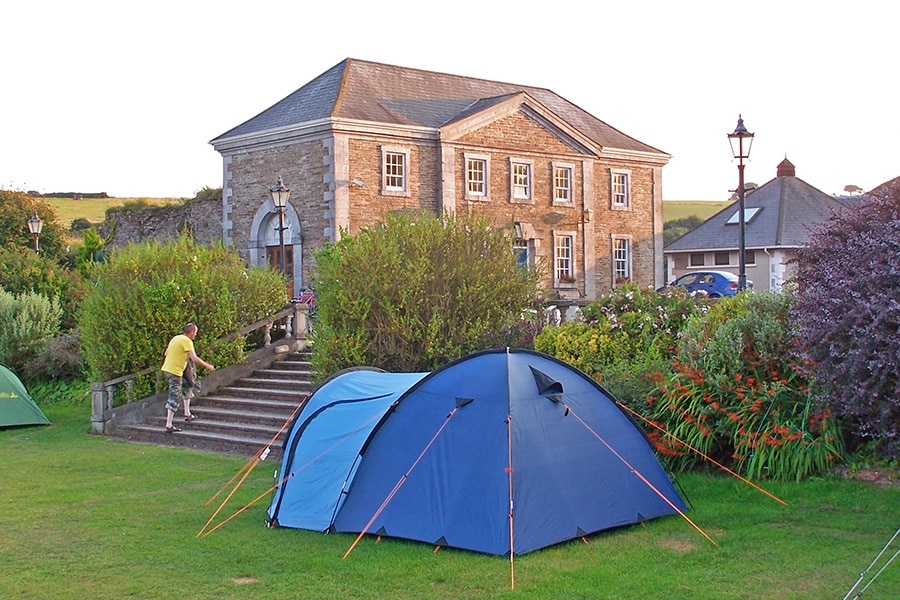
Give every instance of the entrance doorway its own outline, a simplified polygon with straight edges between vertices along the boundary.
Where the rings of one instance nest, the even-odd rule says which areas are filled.
[[[293,245],[286,245],[284,248],[284,272],[288,280],[286,289],[290,298],[293,298],[294,287],[292,274],[294,273],[293,256]],[[282,267],[281,256],[281,245],[274,246],[266,246],[266,260],[268,264],[272,266],[275,270],[280,272]]]

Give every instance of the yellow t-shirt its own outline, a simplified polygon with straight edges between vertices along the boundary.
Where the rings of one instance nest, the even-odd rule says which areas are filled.
[[[193,341],[187,335],[181,334],[171,339],[167,348],[164,362],[160,370],[180,377],[184,372],[190,352],[194,350]]]

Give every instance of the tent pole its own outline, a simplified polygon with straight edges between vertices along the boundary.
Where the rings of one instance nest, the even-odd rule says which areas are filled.
[[[710,462],[762,493],[783,505],[787,507],[787,503],[769,492],[713,459],[698,449],[678,438],[658,425],[649,420],[632,409],[622,404],[618,403],[616,404],[663,433],[667,436],[683,445],[703,458]]]
[[[261,457],[265,450],[273,444],[277,438],[293,419],[296,414],[308,399],[310,394],[306,394],[298,406],[294,410],[275,435],[264,447],[257,451],[253,457],[225,484],[223,485],[221,489],[206,502],[203,506],[208,506],[216,498],[236,479],[240,476],[242,472],[253,464],[255,459]]]
[[[579,415],[566,404],[562,403],[565,408],[569,412],[609,450],[637,477],[654,492],[697,531],[710,542],[715,546],[718,547],[717,543],[697,525],[681,510],[661,492],[623,457],[598,434],[592,429],[588,425]]]
[[[428,443],[409,468],[401,477],[366,525],[342,557],[344,560],[348,556],[371,527],[399,490],[406,481],[413,470],[418,464],[459,409],[459,406],[455,406],[451,411]]]
[[[205,505],[206,506],[211,502],[244,471],[246,470],[242,477],[225,499],[197,534],[199,538],[232,496],[242,484],[258,464],[268,456],[270,447],[292,420],[296,414],[305,403],[309,396],[307,393],[300,403],[294,410],[291,415],[267,444],[262,448],[239,470],[237,474],[216,493]]]
[[[510,573],[511,589],[515,590],[514,553],[514,514],[513,481],[512,450],[511,416],[509,414],[506,421],[508,436],[508,465],[506,469],[508,476],[509,508],[508,520],[509,524],[510,556]]]
[[[890,546],[900,533],[900,527],[898,529],[883,548],[876,556],[867,568],[860,575],[858,579],[844,597],[843,600],[847,600],[857,587],[862,581],[866,575],[873,567],[879,559]],[[853,598],[859,598],[862,594],[881,573],[900,553],[899,548],[881,569],[872,578]]]

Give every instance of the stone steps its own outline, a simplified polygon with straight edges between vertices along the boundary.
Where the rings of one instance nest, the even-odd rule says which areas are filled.
[[[191,448],[202,450],[236,454],[252,457],[269,447],[269,460],[280,460],[289,422],[314,387],[308,353],[293,353],[267,367],[194,399],[191,404],[191,412],[197,416],[196,420],[185,422],[181,413],[176,414],[174,424],[183,431],[170,433],[165,431],[165,412],[148,418],[144,422],[119,427],[114,436],[134,441]]]

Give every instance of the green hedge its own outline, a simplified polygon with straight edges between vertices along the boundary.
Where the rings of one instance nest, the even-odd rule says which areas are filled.
[[[389,215],[384,222],[325,247],[317,255],[316,291],[317,315],[314,332],[314,366],[321,377],[347,366],[370,365],[393,371],[428,371],[507,337],[502,332],[520,331],[515,327],[524,309],[535,307],[539,271],[516,265],[510,234],[477,217],[460,216],[441,220],[429,215]]]
[[[269,267],[247,268],[237,252],[220,244],[209,247],[196,244],[190,236],[184,235],[177,239],[164,243],[153,241],[130,245],[113,253],[105,263],[97,264],[92,271],[93,285],[79,311],[79,326],[82,342],[82,350],[93,379],[107,380],[161,364],[166,344],[172,336],[181,333],[186,322],[194,322],[200,327],[195,345],[200,356],[219,367],[241,361],[244,354],[243,339],[211,347],[213,341],[284,307],[287,302],[284,278]]]

